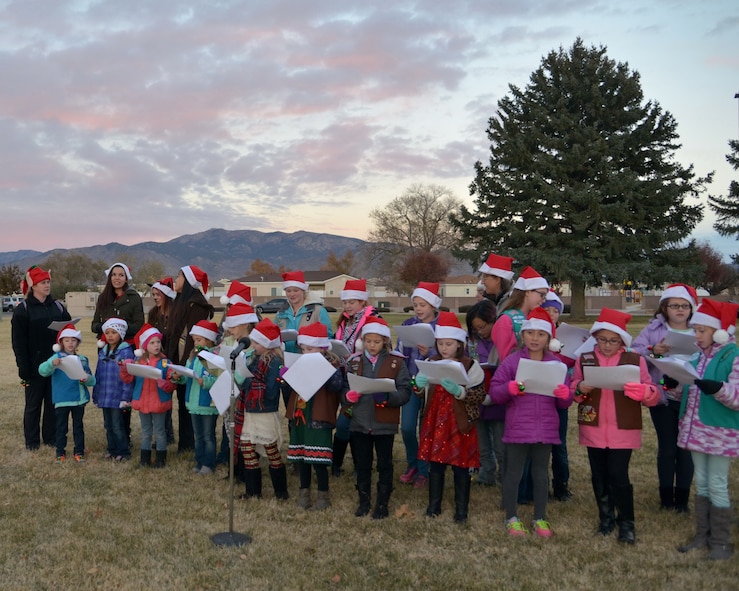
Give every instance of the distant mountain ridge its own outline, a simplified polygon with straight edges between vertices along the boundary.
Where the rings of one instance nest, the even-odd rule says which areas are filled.
[[[254,230],[236,230],[210,229],[196,234],[184,235],[166,242],[144,242],[128,246],[115,242],[109,244],[70,249],[56,249],[44,252],[26,250],[13,252],[0,253],[0,265],[16,264],[24,270],[34,264],[39,264],[52,254],[73,252],[87,256],[94,260],[103,260],[112,265],[122,253],[140,262],[161,261],[167,273],[174,273],[183,265],[194,264],[206,271],[212,281],[243,276],[250,272],[251,263],[258,258],[277,269],[282,265],[290,269],[318,270],[322,267],[331,252],[340,257],[349,250],[357,254],[367,242],[358,239],[327,234],[302,231],[292,233],[276,232],[266,233]]]

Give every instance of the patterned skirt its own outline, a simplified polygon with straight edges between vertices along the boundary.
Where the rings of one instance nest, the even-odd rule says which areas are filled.
[[[331,465],[333,456],[332,429],[331,425],[312,421],[312,405],[309,401],[302,411],[303,417],[297,417],[292,423],[287,457],[288,461],[318,464]]]

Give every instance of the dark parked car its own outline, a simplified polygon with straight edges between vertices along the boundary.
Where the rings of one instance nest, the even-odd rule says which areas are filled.
[[[287,306],[287,299],[283,297],[273,298],[263,303],[255,305],[255,309],[260,315],[264,313],[275,313],[279,311]]]

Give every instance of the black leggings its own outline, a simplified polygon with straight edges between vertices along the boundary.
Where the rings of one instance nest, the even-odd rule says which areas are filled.
[[[531,459],[531,473],[533,482],[534,520],[546,519],[546,509],[549,491],[548,474],[548,467],[551,454],[551,444],[506,444],[506,468],[503,480],[503,503],[507,519],[517,516],[519,482],[522,476],[526,460]]]

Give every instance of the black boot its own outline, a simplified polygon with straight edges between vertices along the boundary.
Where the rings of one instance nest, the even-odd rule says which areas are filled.
[[[660,505],[660,509],[670,510],[674,510],[676,508],[675,497],[675,490],[671,487],[659,487]]]
[[[349,441],[334,436],[333,443],[333,448],[332,471],[333,476],[337,477],[342,475],[344,471],[342,467],[346,451],[349,444]]]
[[[425,514],[430,517],[435,517],[441,514],[441,505],[443,496],[444,480],[444,473],[440,473],[430,472],[428,481],[429,503]]]
[[[153,466],[155,468],[164,468],[166,465],[167,452],[165,448],[165,450],[157,450],[155,453],[155,460]]]
[[[675,512],[680,513],[689,514],[690,512],[688,504],[689,500],[690,488],[675,488]]]
[[[377,488],[377,495],[376,504],[372,515],[372,519],[383,519],[389,516],[388,504],[392,490],[392,486],[378,483]]]
[[[145,467],[149,467],[151,462],[151,456],[152,454],[151,450],[145,450],[141,449],[140,452],[140,466]]]
[[[357,481],[356,488],[358,492],[359,500],[359,504],[357,509],[354,514],[357,517],[362,517],[369,514],[371,505],[371,481],[361,482]]]
[[[593,476],[592,484],[599,514],[599,525],[597,531],[599,535],[607,536],[611,534],[615,527],[614,512],[614,504],[612,496],[610,493],[610,487],[603,481]]]
[[[455,508],[454,521],[460,523],[466,522],[468,515],[468,510],[470,493],[471,477],[468,471],[454,470],[454,490]]]
[[[261,498],[262,486],[262,475],[260,467],[255,469],[244,469],[245,490],[245,494],[240,496],[241,499],[254,498],[252,497]]]
[[[284,465],[279,468],[274,468],[270,467],[269,471],[275,495],[278,500],[285,500],[289,499],[289,495],[287,485],[287,471]]]
[[[628,484],[626,486],[612,487],[614,501],[617,513],[616,521],[619,529],[618,536],[618,541],[624,543],[635,544],[633,486]]]
[[[558,501],[563,502],[569,501],[572,497],[572,493],[568,487],[568,482],[553,482],[553,498]]]

